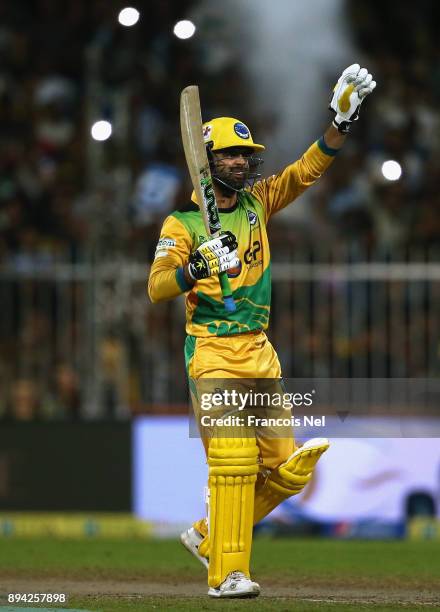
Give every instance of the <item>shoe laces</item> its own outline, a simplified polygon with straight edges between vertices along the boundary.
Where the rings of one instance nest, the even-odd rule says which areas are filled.
[[[229,578],[237,580],[239,579],[246,578],[245,574],[239,571],[234,571],[229,574]]]

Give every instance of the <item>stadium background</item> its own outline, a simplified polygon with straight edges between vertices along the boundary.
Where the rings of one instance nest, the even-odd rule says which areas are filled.
[[[160,449],[148,452],[158,432],[175,432],[163,455],[171,456],[186,431],[187,389],[183,365],[183,300],[153,306],[146,298],[146,281],[163,217],[191,195],[180,139],[178,104],[181,88],[193,82],[200,86],[204,119],[221,115],[235,116],[248,123],[256,140],[266,145],[264,174],[268,175],[295,158],[322,133],[331,118],[326,107],[330,89],[342,69],[355,60],[368,67],[378,82],[377,90],[366,103],[344,149],[328,173],[299,202],[273,219],[270,229],[274,284],[270,335],[279,354],[285,377],[438,378],[440,363],[440,201],[437,193],[440,176],[440,69],[436,27],[440,9],[434,1],[387,3],[370,0],[321,0],[277,3],[277,10],[263,2],[163,1],[137,5],[141,18],[132,28],[118,24],[119,2],[43,0],[2,4],[0,34],[0,501],[2,535],[47,531],[48,521],[9,514],[16,511],[132,512],[154,521],[155,533],[172,534],[185,516],[169,516],[170,503],[179,499],[152,477],[161,466]],[[380,503],[365,517],[362,499],[352,520],[336,509],[325,525],[308,520],[293,503],[270,528],[284,532],[403,537],[408,514],[436,515],[440,483],[437,441],[420,439],[395,447],[363,439],[365,479],[378,476],[368,469],[377,461],[393,472],[414,454],[420,458],[420,478],[407,478],[408,470],[376,489],[377,499],[394,498],[393,520]],[[59,523],[60,532],[116,532],[119,528],[86,519],[78,524]],[[189,19],[197,26],[194,36],[180,40],[172,31],[180,19]],[[93,139],[90,128],[100,119],[111,123],[112,135],[104,141]],[[396,181],[385,178],[383,161],[397,160],[403,172]],[[438,534],[438,526],[424,524],[412,530],[418,536]],[[183,461],[188,442],[197,458],[196,441],[184,438],[180,452]],[[204,467],[196,460],[185,465],[186,474]],[[344,504],[349,506],[357,486],[354,482]],[[157,507],[167,509],[166,517],[155,514]],[[155,491],[155,512],[148,501]]]

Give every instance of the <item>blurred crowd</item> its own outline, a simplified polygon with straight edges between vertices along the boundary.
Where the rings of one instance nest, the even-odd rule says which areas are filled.
[[[394,5],[373,0],[352,0],[346,3],[355,44],[361,49],[365,63],[377,79],[378,88],[361,110],[361,118],[354,127],[348,145],[330,172],[319,185],[314,210],[323,227],[329,227],[329,234],[335,227],[340,239],[364,244],[378,258],[393,256],[404,261],[412,250],[423,250],[426,258],[438,261],[440,252],[440,201],[437,196],[437,187],[440,177],[440,115],[439,111],[440,87],[439,51],[436,42],[437,33],[435,25],[440,16],[438,3],[423,0],[416,10],[408,0]],[[395,160],[402,166],[401,180],[387,181],[380,170],[385,160]]]
[[[121,266],[151,262],[163,217],[190,196],[190,186],[180,144],[178,104],[180,90],[191,82],[200,83],[205,118],[226,114],[246,119],[258,141],[269,143],[276,116],[258,116],[250,105],[251,85],[243,71],[243,50],[218,7],[190,0],[153,2],[134,28],[123,28],[115,19],[122,4],[100,0],[36,0],[0,4],[0,262],[3,317],[0,323],[0,416],[6,419],[76,419],[84,415],[86,401],[103,401],[101,416],[111,417],[155,409],[156,404],[184,405],[187,397],[180,349],[183,338],[180,306],[153,307],[147,303],[142,283],[128,305],[113,308],[103,323],[96,324],[96,311],[104,304],[120,303],[124,290],[112,276],[107,285],[94,280],[93,287],[72,276],[56,282],[32,278],[62,264],[100,265],[114,259]],[[312,190],[306,216],[274,218],[271,229],[273,261],[440,261],[440,201],[436,193],[440,179],[440,67],[436,27],[440,4],[421,0],[416,11],[407,0],[392,5],[374,0],[347,0],[345,7],[354,41],[378,83],[376,93],[368,99],[338,161]],[[372,364],[383,361],[382,375],[438,375],[438,295],[424,283],[409,291],[397,288],[387,301],[382,319],[375,328],[362,296],[375,286],[321,286],[322,304],[344,296],[353,325],[325,326],[322,318],[303,313],[291,316],[294,305],[277,283],[274,288],[273,335],[285,365],[285,376],[377,374]],[[175,21],[192,15],[202,35],[182,41],[171,34]],[[103,143],[92,142],[89,128],[96,119],[108,119],[113,125],[113,138]],[[389,343],[393,294],[398,296],[400,313],[401,343]],[[402,165],[402,178],[396,182],[385,179],[381,170],[384,161],[392,159]],[[88,359],[99,363],[99,393],[93,390]],[[419,354],[409,341],[420,333]],[[329,343],[336,347],[336,358],[329,359]],[[356,323],[360,308],[368,325]],[[296,283],[288,284],[289,296],[295,296]],[[299,294],[309,295],[312,289],[303,284]],[[93,341],[89,334],[99,326],[99,337]],[[416,303],[417,316],[409,321]]]

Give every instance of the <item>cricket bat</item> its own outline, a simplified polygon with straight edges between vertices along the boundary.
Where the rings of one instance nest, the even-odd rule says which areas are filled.
[[[208,238],[217,238],[221,233],[221,226],[206,149],[203,137],[199,91],[197,86],[192,85],[187,87],[181,92],[180,105],[180,119],[182,139],[187,164]],[[232,313],[236,310],[228,277],[226,272],[221,272],[219,278],[225,310]]]

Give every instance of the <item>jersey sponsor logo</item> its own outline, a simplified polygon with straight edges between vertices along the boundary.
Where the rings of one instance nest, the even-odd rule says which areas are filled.
[[[251,226],[255,226],[257,222],[258,218],[257,214],[254,212],[250,210],[247,210],[247,214],[249,222]]]
[[[244,139],[248,139],[250,138],[250,134],[249,130],[246,125],[240,122],[236,122],[234,125],[234,130],[237,135],[241,138]]]
[[[250,264],[251,266],[256,265],[258,265],[263,260],[256,261],[257,259],[258,254],[261,250],[261,245],[259,241],[254,241],[251,247],[248,248],[245,252],[244,256],[244,260],[246,264]]]
[[[159,239],[156,250],[164,248],[174,247],[176,244],[175,240],[171,238],[164,237]]]
[[[175,247],[176,243],[174,239],[166,237],[162,238],[160,238],[157,245],[155,253],[155,258],[167,256],[169,248],[174,247]]]

